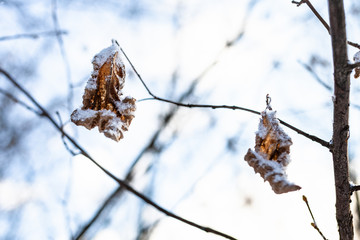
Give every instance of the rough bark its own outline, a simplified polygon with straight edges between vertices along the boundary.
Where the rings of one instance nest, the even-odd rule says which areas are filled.
[[[350,73],[347,67],[348,62],[346,36],[345,14],[344,11],[343,0],[328,0],[329,9],[330,27],[333,54],[334,76],[334,109],[333,132],[333,144],[332,148],[334,172],[336,192],[336,215],[339,231],[340,240],[352,240],[354,236],[352,215],[350,209],[350,202],[351,192],[349,180],[348,140],[349,134],[349,101],[350,79]]]

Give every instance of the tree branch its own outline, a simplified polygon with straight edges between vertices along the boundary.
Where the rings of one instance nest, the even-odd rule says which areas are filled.
[[[153,97],[148,99],[156,100],[176,105],[181,107],[196,108],[203,108],[220,109],[224,109],[239,110],[248,112],[259,115],[262,114],[258,111],[256,111],[248,108],[237,106],[220,105],[198,104],[193,104],[178,102],[159,97],[152,93],[130,60],[122,48],[120,46],[120,49],[129,63],[132,68],[147,91],[147,93]],[[277,119],[281,122],[280,123],[301,135],[313,141],[318,143],[327,148],[330,148],[330,143],[315,136],[307,133],[291,125],[280,119]]]
[[[340,240],[353,240],[354,235],[353,226],[353,217],[350,209],[351,195],[351,190],[349,180],[349,162],[348,149],[349,127],[350,84],[350,75],[351,71],[347,68],[348,63],[346,31],[345,14],[343,0],[328,0],[329,9],[329,13],[333,59],[334,75],[334,94],[335,98],[334,102],[333,125],[333,143],[332,150],[336,195],[336,215],[339,231]]]
[[[319,234],[320,234],[323,239],[323,240],[327,240],[327,239],[323,234],[316,223],[315,219],[309,204],[306,196],[304,194],[303,196],[303,200],[306,204],[309,212],[313,221],[313,223],[311,224],[315,230],[317,230]]]
[[[56,36],[59,47],[65,68],[68,83],[69,93],[67,99],[67,106],[69,111],[71,112],[73,107],[72,108],[73,96],[73,85],[74,85],[72,81],[71,74],[70,64],[68,60],[64,45],[64,43],[63,39],[61,35],[57,34]],[[59,31],[60,27],[60,26],[57,14],[57,0],[52,0],[52,16],[54,27],[55,32]]]
[[[294,1],[291,2],[298,5],[297,6],[298,8],[301,4],[306,3],[306,4],[314,14],[327,30],[330,35],[330,28],[328,24],[327,23],[318,12],[314,7],[309,0],[301,0],[300,2]]]
[[[156,146],[156,142],[161,132],[168,123],[175,113],[173,108],[163,119],[162,123],[160,124],[161,128],[154,133],[146,147],[140,152],[131,165],[128,170],[124,181],[128,183],[132,181],[135,174],[135,168],[144,154],[150,151],[155,151],[159,148]],[[74,240],[78,240],[82,238],[90,228],[99,218],[102,213],[108,208],[110,204],[119,199],[124,192],[124,187],[120,185],[113,191],[101,205],[90,220],[79,230],[77,234],[74,238]]]
[[[81,153],[83,155],[96,165],[96,166],[125,189],[144,201],[148,204],[152,206],[159,211],[170,217],[178,220],[184,223],[199,229],[203,231],[217,235],[227,239],[236,240],[236,238],[211,228],[203,226],[179,216],[160,206],[150,199],[141,193],[137,191],[124,181],[118,178],[94,160],[84,148],[79,145],[73,138],[64,131],[61,127],[50,115],[34,98],[31,94],[27,91],[13,78],[4,70],[0,68],[0,72],[22,92],[26,95],[31,102],[40,110],[41,114],[38,116],[43,116],[47,118],[57,130],[63,134]]]
[[[300,61],[299,62],[308,72],[312,74],[316,81],[319,83],[328,90],[331,91],[333,90],[331,86],[324,82],[316,73],[311,66],[307,64]]]
[[[352,184],[351,189],[352,192],[359,191],[360,189],[360,185],[353,185]]]
[[[314,14],[323,25],[325,27],[329,34],[331,34],[330,30],[330,26],[328,24],[322,17],[314,7],[311,3],[310,0],[301,0],[300,2],[296,1],[293,0],[292,3],[297,4],[297,6],[298,8],[301,4],[306,3],[307,5]],[[360,45],[356,43],[349,41],[347,41],[347,45],[348,43],[349,45],[357,48],[360,49]]]
[[[360,49],[360,45],[356,43],[349,41],[346,42],[349,44],[349,45],[354,47]]]
[[[175,114],[179,108],[174,105],[164,116],[160,124],[161,128],[156,131],[150,139],[149,143],[143,149],[137,156],[128,170],[125,179],[126,182],[131,182],[133,178],[134,174],[134,170],[137,165],[140,161],[141,157],[146,153],[155,150],[157,153],[159,149],[157,141],[160,134],[165,128],[170,121],[175,115]],[[216,58],[196,77],[191,81],[192,83],[187,90],[182,93],[179,97],[177,101],[181,102],[190,97],[194,92],[198,84],[211,69],[217,64],[218,60],[218,56],[226,49],[228,49],[234,46],[241,40],[244,34],[245,23],[243,26],[234,38],[226,42]],[[114,190],[103,203],[90,220],[78,232],[78,233],[74,239],[80,239],[90,228],[99,218],[103,212],[107,209],[110,204],[121,197],[122,193],[124,193],[124,188],[120,186]],[[251,8],[249,5],[247,13],[251,12]]]
[[[16,103],[22,106],[28,110],[36,114],[37,115],[41,115],[41,113],[32,107],[20,100],[10,93],[9,92],[2,89],[0,89],[0,93],[2,94],[15,103]]]
[[[75,156],[81,154],[80,152],[77,153],[72,150],[68,145],[66,141],[65,137],[62,133],[61,139],[62,138],[63,143],[67,151],[73,156]],[[60,125],[61,129],[63,129],[64,125],[61,118],[60,113],[57,111],[56,110],[56,114],[59,120]]]
[[[358,63],[353,63],[349,64],[351,63],[347,64],[347,69],[351,71],[351,70],[355,68],[359,68],[360,66],[360,62],[356,62]]]
[[[57,30],[55,31],[49,31],[34,33],[27,33],[12,35],[8,36],[4,36],[0,37],[0,41],[13,40],[15,39],[28,38],[36,39],[42,36],[53,36],[64,35],[68,33],[67,31],[63,30]]]

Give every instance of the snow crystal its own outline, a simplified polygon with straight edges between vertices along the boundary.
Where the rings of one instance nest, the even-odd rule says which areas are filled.
[[[360,51],[358,51],[358,52],[354,54],[353,59],[355,63],[356,63],[360,62]]]
[[[104,49],[94,56],[92,61],[94,68],[90,78],[89,79],[85,88],[91,90],[95,90],[97,87],[97,82],[96,80],[98,76],[101,66],[103,66],[108,59],[112,59],[114,58],[115,63],[119,68],[124,69],[125,67],[119,53],[120,49],[118,45],[113,41],[111,46],[107,48]],[[116,75],[116,76],[119,80],[121,85],[125,82],[125,78],[121,78],[120,76]],[[108,81],[112,78],[108,76],[105,78],[107,82]]]
[[[261,114],[263,119],[266,117],[270,125],[273,132],[277,133],[277,139],[278,137],[280,143],[280,147],[289,144],[289,140],[291,143],[291,138],[286,134],[284,132],[280,125],[280,123],[276,116],[276,111],[268,110],[266,110]],[[269,130],[263,122],[262,120],[261,120],[258,126],[258,130],[256,133],[259,137],[264,138],[266,137],[269,132]],[[280,132],[284,134],[279,134]]]
[[[136,110],[137,109],[133,109],[134,107],[136,108],[136,106],[130,102],[126,102],[121,99],[121,101],[114,102],[117,110],[118,111],[124,115],[134,114],[132,112]],[[123,99],[131,98],[132,97],[128,96]]]
[[[90,77],[85,88],[91,90],[96,90],[97,86],[96,81],[96,77],[92,76],[93,77]]]
[[[76,109],[71,116],[71,120],[78,125],[82,125],[88,129],[92,129],[93,127],[98,126],[99,132],[104,132],[105,136],[106,136],[116,141],[118,141],[123,137],[122,130],[124,123],[114,112],[105,109],[96,111],[89,109]]]
[[[258,153],[254,151],[253,152],[253,153],[256,157],[258,161],[258,165],[262,167],[267,169],[267,168],[271,167],[272,169],[272,171],[269,171],[265,176],[271,175],[275,173],[282,174],[284,174],[284,168],[282,164],[278,162],[274,161],[270,161],[265,158],[265,157]],[[266,180],[266,177],[263,178]]]
[[[274,177],[273,181],[274,183],[283,182],[283,185],[288,185],[293,184],[291,183],[283,176],[286,176],[284,172],[280,173],[282,174],[276,174],[278,173],[274,171],[274,173],[273,177]]]
[[[97,113],[98,112],[90,109],[77,109],[76,112],[75,110],[71,116],[71,117],[73,121],[85,121],[87,119],[95,118]]]
[[[106,61],[108,59],[113,56],[115,56],[115,54],[120,52],[120,49],[118,45],[113,41],[111,46],[107,48],[104,49],[94,56],[93,61],[92,59],[93,64],[100,66],[102,66]],[[124,65],[122,60],[120,56],[120,54],[117,54],[115,59],[115,63],[120,66],[122,66]]]
[[[115,118],[117,118],[116,114],[113,112],[109,110],[105,109],[99,111],[101,116],[107,116]]]
[[[107,126],[104,130],[104,132],[105,136],[109,137],[113,139],[118,139],[122,138],[122,133],[121,129],[123,125],[123,123],[120,118],[116,117],[115,117],[108,121]]]
[[[287,175],[285,171],[285,167],[281,163],[274,161],[267,160],[261,153],[258,153],[249,149],[247,155],[246,153],[245,159],[248,163],[248,164],[254,168],[255,173],[259,173],[264,180],[264,181],[268,181],[272,188],[275,193],[279,194],[298,190],[302,188],[292,183],[287,180]]]

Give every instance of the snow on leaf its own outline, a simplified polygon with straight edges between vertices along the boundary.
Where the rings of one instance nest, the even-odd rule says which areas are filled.
[[[266,110],[261,114],[262,118],[259,124],[258,131],[256,132],[255,147],[255,151],[249,149],[244,158],[257,174],[258,172],[264,180],[269,182],[274,192],[278,194],[294,191],[301,189],[302,188],[288,181],[285,169],[290,161],[289,152],[290,154],[290,147],[292,144],[291,138],[282,130],[276,117],[276,111]]]
[[[75,110],[71,115],[71,121],[78,125],[91,129],[98,126],[99,132],[103,132],[105,136],[117,141],[123,138],[123,131],[127,131],[134,116],[134,111],[136,110],[135,99],[131,97],[122,97],[122,90],[124,86],[126,73],[125,70],[125,66],[120,57],[119,47],[114,40],[111,46],[104,49],[99,53],[95,55],[92,62],[93,66],[93,71],[90,78],[87,83],[83,97],[83,106],[80,108]]]
[[[360,62],[360,51],[359,51],[355,53],[353,57],[355,63],[356,63]]]

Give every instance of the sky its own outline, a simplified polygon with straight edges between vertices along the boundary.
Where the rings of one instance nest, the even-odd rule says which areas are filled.
[[[321,239],[320,235],[309,225],[313,221],[301,196],[306,195],[319,227],[328,239],[338,238],[335,214],[335,199],[332,158],[327,149],[283,126],[283,130],[291,137],[293,144],[290,149],[291,161],[287,169],[288,180],[302,187],[300,191],[277,195],[271,188],[244,160],[245,153],[255,145],[255,133],[258,129],[259,116],[245,111],[225,109],[177,108],[168,103],[152,100],[124,56],[122,56],[127,72],[123,93],[138,99],[135,117],[123,139],[117,142],[107,138],[96,129],[88,130],[70,123],[70,112],[81,106],[84,89],[92,71],[92,58],[103,49],[111,46],[111,40],[116,39],[151,91],[157,96],[176,101],[198,80],[192,92],[183,102],[191,103],[238,106],[260,111],[265,111],[267,93],[271,98],[271,105],[279,118],[328,142],[332,135],[332,58],[330,38],[326,30],[306,6],[297,7],[289,1],[247,0],[242,1],[186,0],[92,1],[82,1],[2,0],[0,4],[0,66],[20,82],[64,127],[100,164],[119,178],[124,179],[140,152],[147,146],[158,130],[158,136],[153,147],[139,158],[131,184],[134,188],[148,196],[161,206],[193,222],[216,229],[239,239]],[[12,129],[21,138],[13,151],[0,153],[0,239],[72,239],[116,188],[116,183],[82,155],[72,155],[65,146],[60,135],[47,120],[10,101],[2,100],[2,140],[4,146]],[[115,200],[109,209],[86,235],[86,239],[136,239],[140,228],[151,227],[146,239],[223,239],[165,216],[127,192]],[[359,118],[359,83],[352,78],[350,125],[351,134],[349,150],[351,159],[350,167],[356,183],[360,163],[358,148],[360,137],[358,126]],[[348,39],[356,43],[360,39],[359,18],[360,5],[358,1],[346,0]],[[0,75],[0,87],[31,106],[29,100],[13,87],[4,77]],[[57,30],[66,31],[61,36],[41,35],[36,38],[22,37],[7,40],[1,37],[27,33],[41,33]],[[327,22],[328,16],[326,1],[312,3]],[[170,120],[164,124],[164,119],[171,111],[175,112]],[[349,59],[355,54],[357,49],[349,47]],[[330,90],[321,85],[316,77],[329,86]]]

